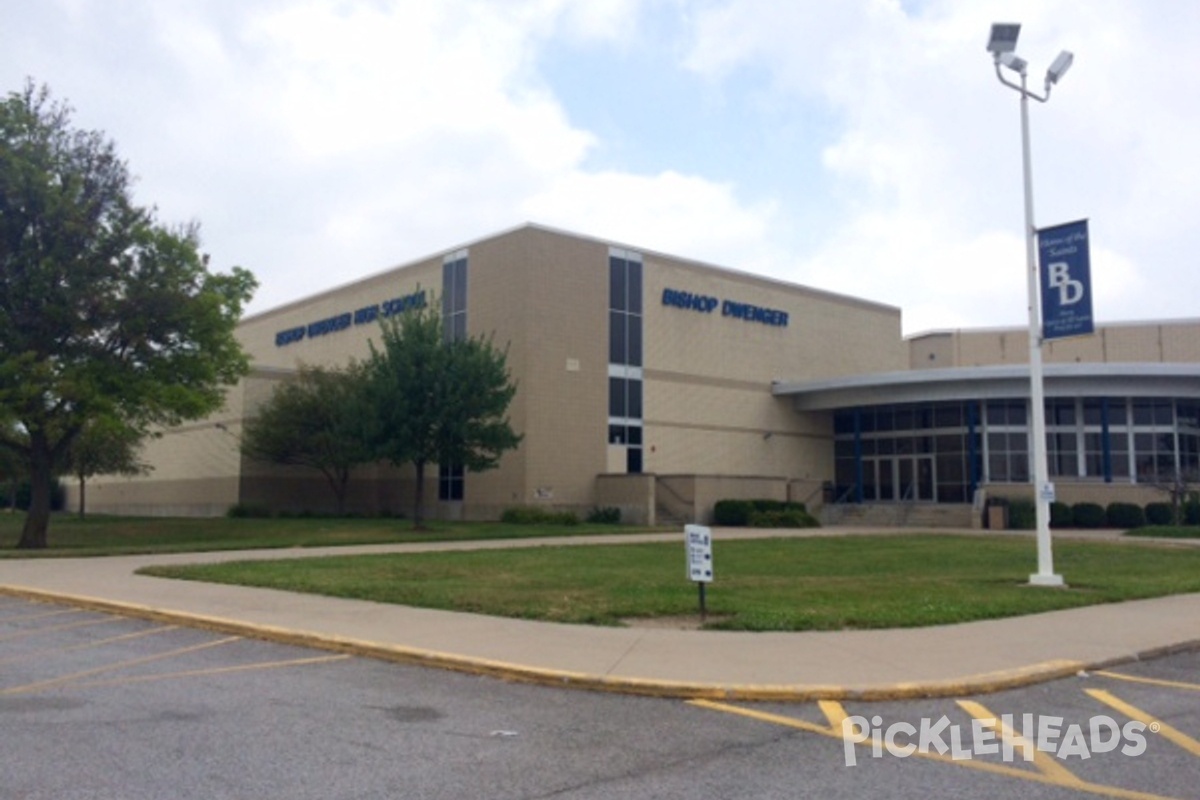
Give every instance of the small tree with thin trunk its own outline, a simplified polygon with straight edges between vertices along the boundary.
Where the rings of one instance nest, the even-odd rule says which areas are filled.
[[[1177,526],[1183,523],[1185,506],[1190,499],[1195,496],[1200,485],[1200,471],[1193,470],[1175,470],[1166,474],[1159,473],[1155,475],[1151,483],[1155,489],[1164,493],[1169,497],[1172,510],[1172,524]]]
[[[130,476],[147,474],[152,470],[149,465],[139,460],[140,445],[146,435],[144,431],[111,417],[99,417],[87,423],[68,451],[66,469],[78,482],[79,492],[78,516],[82,519],[86,514],[86,483],[89,478],[98,475],[123,475]]]
[[[497,467],[503,453],[518,447],[521,437],[513,431],[505,415],[517,388],[508,374],[506,351],[496,348],[490,339],[479,337],[445,341],[440,315],[430,306],[381,321],[382,348],[372,342],[367,368],[371,412],[369,437],[376,455],[396,465],[413,464],[415,470],[414,527],[421,527],[424,517],[424,478],[430,464],[459,465],[472,473]]]
[[[353,363],[342,370],[302,366],[295,377],[277,386],[271,397],[246,425],[242,441],[242,451],[250,458],[264,462],[310,468],[318,471],[325,477],[334,495],[338,514],[345,512],[347,490],[352,470],[357,466],[374,460],[364,436],[365,391],[364,372],[360,365]]]

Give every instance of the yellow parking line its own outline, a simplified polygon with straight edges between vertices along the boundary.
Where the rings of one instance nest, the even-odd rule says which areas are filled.
[[[832,729],[809,722],[788,717],[744,708],[715,701],[698,699],[687,701],[691,705],[712,710],[738,715],[773,724],[807,731],[841,739],[842,734],[839,728],[835,735]]]
[[[848,716],[840,701],[822,700],[817,702],[819,707],[824,714],[830,725],[830,730],[841,735],[844,729],[844,724]]]
[[[113,686],[162,680],[209,676],[241,672],[334,662],[352,658],[351,654],[336,654],[296,659],[239,665],[166,673],[89,681],[73,684],[73,688],[87,688],[103,686]]]
[[[40,634],[74,629],[84,627],[126,621],[120,618],[111,617],[106,619],[87,620],[46,627],[30,629],[7,635],[0,636],[0,642],[23,638]]]
[[[230,643],[243,638],[234,636],[174,650],[168,652],[117,663],[52,679],[0,690],[0,695],[24,693],[35,691],[72,682],[82,678],[101,673],[151,662]]]
[[[1118,673],[1107,671],[1097,671],[1092,673],[1093,675],[1106,677],[1114,679],[1145,684],[1196,691],[1200,691],[1200,684],[1196,684],[1190,683],[1149,678]]]
[[[32,614],[24,615],[13,615],[0,617],[0,623],[33,621],[45,618],[70,614],[89,613],[83,609],[68,608],[64,609],[58,609],[51,611],[44,611]]]
[[[1043,773],[991,762],[976,760],[955,760],[949,755],[917,750],[911,754],[918,757],[1008,777],[1066,788],[1121,800],[1177,800],[1166,796],[1081,781],[1071,776],[1071,780],[1062,780]],[[841,740],[845,738],[840,731],[780,715],[748,709],[716,701],[700,700],[689,700],[688,705],[741,716],[760,721],[806,731]],[[870,747],[869,742],[861,742],[858,747]]]
[[[1007,742],[1016,749],[1020,750],[1024,759],[1030,760],[1039,771],[1063,785],[1076,786],[1083,782],[1053,756],[1039,750],[1028,738],[1005,725],[1003,719],[997,716],[980,703],[972,701],[961,700],[956,703],[972,717],[993,727],[1003,742]]]
[[[1200,757],[1200,742],[1145,712],[1117,698],[1109,692],[1096,689],[1085,690],[1088,695],[1134,720],[1142,722],[1152,732],[1162,736],[1193,755]]]
[[[159,627],[105,638],[60,648],[50,648],[38,651],[27,652],[1,659],[0,664],[7,664],[33,658],[45,657],[138,638],[145,636],[178,629],[177,625]]]

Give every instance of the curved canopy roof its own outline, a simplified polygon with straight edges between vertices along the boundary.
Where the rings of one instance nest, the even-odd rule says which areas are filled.
[[[860,375],[821,381],[800,383],[776,381],[771,384],[774,396],[791,397],[796,410],[830,410],[882,404],[1026,397],[1030,395],[1029,367],[1025,365],[990,366],[903,371]],[[1069,363],[1044,365],[1044,389],[1046,397],[1098,396],[1167,397],[1200,398],[1200,364],[1130,363]]]

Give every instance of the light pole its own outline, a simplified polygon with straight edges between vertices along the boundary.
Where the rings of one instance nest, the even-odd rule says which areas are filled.
[[[1042,349],[1042,333],[1040,321],[1040,284],[1036,253],[1028,111],[1028,100],[1032,98],[1043,103],[1049,99],[1051,88],[1071,66],[1073,55],[1066,51],[1061,52],[1047,71],[1043,96],[1027,89],[1027,62],[1014,53],[1020,30],[1020,24],[998,23],[992,26],[987,48],[992,53],[997,77],[1002,84],[1020,93],[1023,165],[1025,230],[1028,291],[1028,308],[1032,451],[1037,529],[1038,571],[1030,576],[1029,584],[1039,586],[1060,586],[1064,584],[1062,576],[1054,573],[1050,525],[1050,503],[1053,498],[1053,485],[1049,482],[1046,449]],[[1019,74],[1020,84],[1012,82],[1005,77],[1002,66]]]

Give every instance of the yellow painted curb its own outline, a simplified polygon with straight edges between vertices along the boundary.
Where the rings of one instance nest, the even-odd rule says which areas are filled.
[[[809,684],[717,684],[607,676],[557,670],[429,650],[327,635],[322,635],[216,617],[159,609],[140,605],[16,586],[0,586],[0,594],[41,602],[63,603],[84,609],[287,644],[401,663],[435,668],[529,684],[663,698],[721,700],[795,702],[830,700],[880,701],[985,694],[1071,676],[1082,670],[1114,665],[1117,661],[1089,665],[1079,661],[1053,660],[1013,669],[943,681],[907,682],[868,687]],[[1158,651],[1186,649],[1182,646]],[[1136,660],[1137,655],[1119,661]]]

